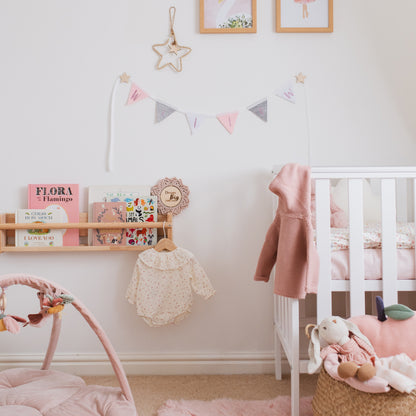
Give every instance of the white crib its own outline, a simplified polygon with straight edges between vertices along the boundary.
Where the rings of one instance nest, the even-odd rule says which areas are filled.
[[[316,182],[316,242],[320,260],[319,284],[314,316],[305,315],[303,301],[274,295],[275,379],[281,379],[282,369],[282,350],[284,351],[291,371],[291,394],[292,416],[299,416],[299,374],[307,372],[307,359],[300,359],[300,337],[304,337],[303,330],[300,334],[301,321],[320,322],[323,318],[333,315],[332,294],[336,292],[344,292],[345,296],[341,295],[341,299],[346,302],[346,316],[365,315],[365,300],[366,292],[381,292],[386,305],[398,303],[398,293],[416,291],[416,280],[398,280],[397,270],[396,229],[396,221],[411,222],[416,218],[416,167],[367,167],[363,168],[353,167],[312,167],[311,176]],[[345,178],[348,182],[349,224],[350,241],[349,256],[349,280],[331,280],[330,202],[330,183]],[[363,183],[365,179],[379,187],[381,201],[382,253],[381,257],[382,267],[382,280],[365,280],[364,271],[364,260],[363,235],[364,226],[363,215]],[[277,175],[279,168],[275,167],[272,172]],[[411,254],[415,256],[414,249]]]

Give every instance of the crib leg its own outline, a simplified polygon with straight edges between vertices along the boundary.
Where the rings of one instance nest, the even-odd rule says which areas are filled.
[[[291,416],[299,416],[299,410],[300,394],[299,371],[299,365],[294,365],[291,370]]]
[[[274,326],[274,342],[275,362],[275,379],[277,380],[281,380],[282,378],[282,348],[278,333],[277,334],[276,323]]]
[[[299,304],[298,300],[292,299],[291,302],[291,317],[290,321],[291,327],[291,351],[292,356],[291,359],[291,416],[299,416],[300,385],[299,380],[300,365],[299,360]]]

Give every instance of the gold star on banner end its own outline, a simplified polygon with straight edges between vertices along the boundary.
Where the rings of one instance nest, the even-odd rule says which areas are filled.
[[[131,76],[127,75],[128,74],[124,72],[120,77],[120,81],[123,83],[128,83],[130,79],[130,77]]]
[[[300,83],[304,84],[305,78],[306,80],[306,75],[302,74],[302,72],[298,73],[300,74],[295,75],[296,81],[296,83]]]

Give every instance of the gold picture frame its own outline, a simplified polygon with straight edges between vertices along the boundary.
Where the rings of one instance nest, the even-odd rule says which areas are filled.
[[[199,0],[200,8],[200,33],[257,33],[257,0]],[[241,13],[238,13],[238,3],[241,3]],[[248,7],[251,6],[251,11],[247,12]],[[223,24],[225,27],[218,27]]]
[[[285,33],[329,33],[333,32],[333,0],[276,0],[276,32]]]

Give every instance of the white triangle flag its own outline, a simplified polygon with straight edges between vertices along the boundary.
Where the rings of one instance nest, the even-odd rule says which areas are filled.
[[[186,113],[186,117],[190,128],[191,130],[191,134],[194,134],[195,130],[197,130],[205,119],[207,117],[206,116],[202,114],[190,113]]]
[[[275,95],[276,95],[292,103],[296,103],[295,88],[295,80],[291,80],[281,86],[280,88],[275,91]]]

